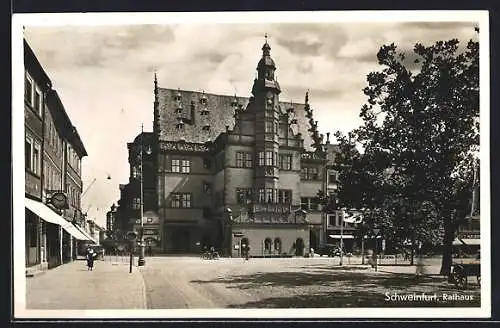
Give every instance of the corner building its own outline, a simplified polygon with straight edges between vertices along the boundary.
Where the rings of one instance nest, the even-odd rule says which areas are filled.
[[[279,100],[281,89],[275,77],[276,66],[270,55],[271,46],[266,42],[262,48],[262,57],[258,63],[251,97],[247,98],[159,88],[155,76],[155,88],[153,146],[153,164],[151,168],[155,173],[157,203],[151,210],[156,211],[160,222],[160,247],[163,252],[198,253],[203,246],[215,246],[225,255],[240,256],[241,244],[249,244],[251,256],[292,255],[303,255],[323,241],[322,214],[317,197],[319,191],[324,189],[323,174],[327,160],[323,136],[318,133],[306,93],[305,104],[285,103]],[[148,224],[143,220],[145,230]]]
[[[81,171],[81,160],[88,155],[76,128],[72,123],[59,96],[52,86],[52,82],[26,40],[23,40],[24,48],[24,63],[25,67],[24,78],[25,156],[25,259],[26,273],[30,275],[35,272],[54,268],[77,258],[77,246],[93,240],[80,229],[81,217],[81,205],[80,198],[82,190]]]

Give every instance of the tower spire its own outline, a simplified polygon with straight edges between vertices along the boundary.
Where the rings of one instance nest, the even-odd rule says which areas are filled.
[[[154,72],[154,81],[155,89],[157,89],[158,84],[157,75],[157,71],[155,67]]]
[[[263,57],[270,56],[270,52],[271,48],[268,43],[267,41],[268,37],[267,33],[265,33],[265,42],[262,48],[263,52]]]
[[[262,57],[258,63],[257,68],[257,75],[254,81],[254,85],[252,89],[252,94],[255,95],[258,90],[262,91],[271,89],[275,90],[279,94],[281,91],[278,83],[276,80],[275,75],[276,67],[274,62],[270,55],[271,48],[267,42],[267,32],[265,35],[265,43],[262,47]]]

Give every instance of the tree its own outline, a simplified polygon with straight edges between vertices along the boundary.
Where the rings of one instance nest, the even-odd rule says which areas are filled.
[[[432,223],[436,229],[443,228],[443,257],[441,273],[448,274],[451,266],[451,251],[455,228],[465,202],[464,193],[470,185],[470,164],[472,155],[479,147],[479,43],[470,39],[465,49],[460,49],[458,40],[454,39],[445,42],[439,41],[428,47],[417,43],[412,51],[419,59],[409,64],[406,54],[399,51],[394,44],[382,46],[377,55],[381,70],[367,75],[368,86],[363,90],[368,99],[367,104],[362,107],[360,115],[364,124],[352,134],[365,151],[363,155],[353,154],[341,147],[347,141],[340,139],[342,156],[338,156],[339,169],[344,168],[345,187],[338,191],[341,202],[383,208],[386,213],[394,213],[395,226],[412,233],[412,242],[417,238],[425,238],[425,227]],[[388,169],[393,171],[380,182],[375,179]],[[352,187],[358,188],[359,196],[353,193]],[[387,199],[380,200],[381,193]]]

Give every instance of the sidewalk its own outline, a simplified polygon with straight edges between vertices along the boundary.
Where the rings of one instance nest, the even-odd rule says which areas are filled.
[[[125,263],[117,263],[101,261],[95,261],[94,271],[87,271],[86,261],[75,261],[47,271],[45,274],[26,279],[26,285],[27,296],[26,305],[27,309],[81,309],[85,310],[100,309],[146,309],[146,302],[145,285],[141,274],[134,265],[132,273],[129,273],[129,266]]]

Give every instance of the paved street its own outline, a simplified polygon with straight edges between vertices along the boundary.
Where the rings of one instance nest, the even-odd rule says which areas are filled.
[[[148,257],[145,267],[134,267],[134,273],[129,275],[126,259],[114,258],[98,261],[94,272],[87,272],[83,262],[66,265],[34,278],[28,278],[28,307],[47,308],[97,309],[114,308],[139,308],[146,307],[150,309],[175,308],[251,308],[368,307],[469,306],[480,306],[480,291],[474,278],[470,278],[470,285],[464,291],[459,291],[444,278],[437,275],[440,263],[439,259],[425,259],[425,276],[417,281],[415,277],[415,267],[387,265],[381,266],[376,273],[371,267],[356,264],[360,259],[351,258],[351,265],[342,268],[338,266],[338,258],[324,258],[251,259],[247,261],[239,259],[202,260],[197,257]],[[426,294],[427,300],[403,299],[405,295]]]

